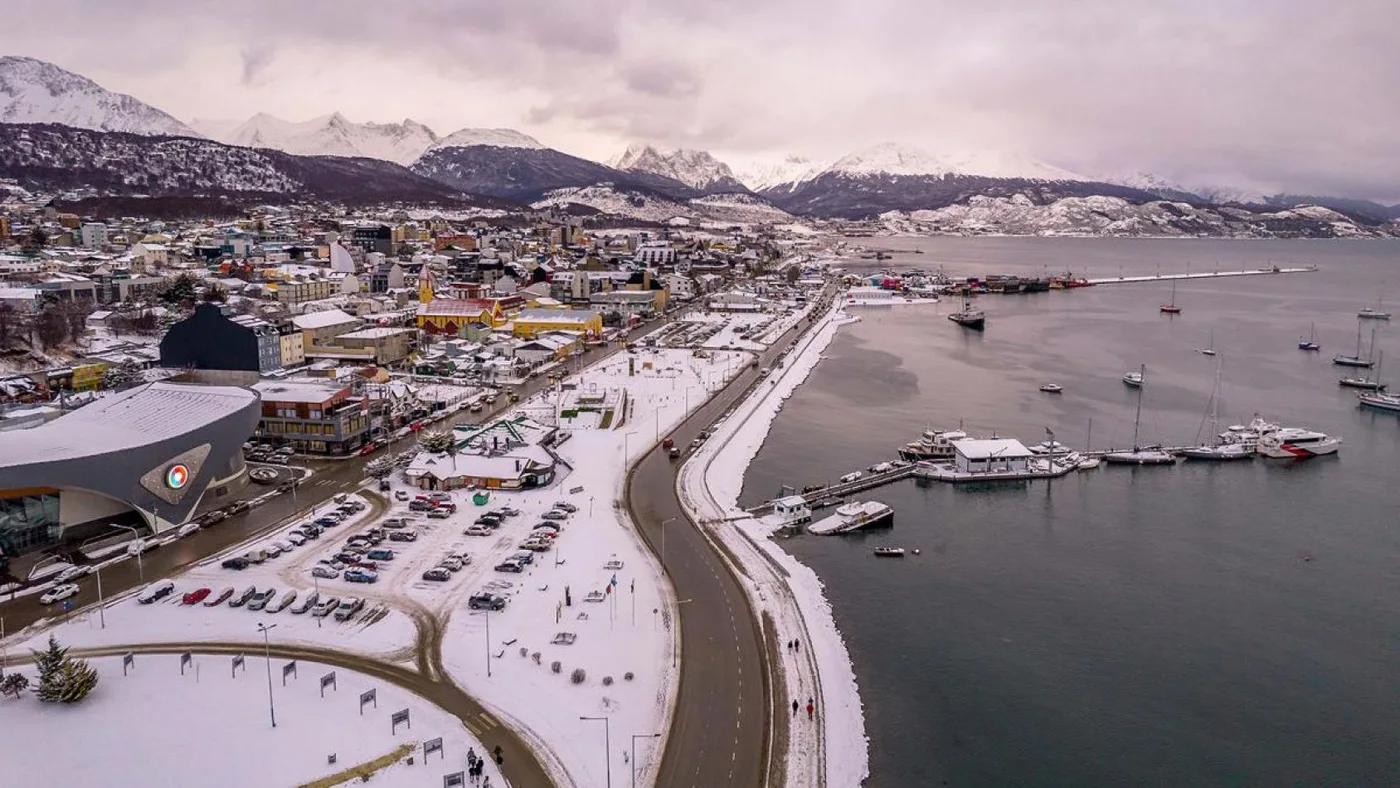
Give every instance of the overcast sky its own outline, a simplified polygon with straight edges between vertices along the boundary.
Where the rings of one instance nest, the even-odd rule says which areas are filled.
[[[1400,199],[1400,4],[1378,0],[1157,0],[338,0],[52,0],[4,20],[0,53],[29,55],[57,63],[181,117],[244,118],[262,110],[294,121],[338,110],[354,121],[419,119],[443,134],[464,126],[516,127],[559,149],[600,160],[632,140],[703,148],[737,159],[799,153],[823,159],[887,139],[937,150],[988,149],[1018,151],[1087,175],[1144,170],[1188,183]]]

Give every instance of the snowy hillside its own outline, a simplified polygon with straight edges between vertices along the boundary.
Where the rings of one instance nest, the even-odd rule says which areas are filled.
[[[490,147],[532,149],[546,149],[543,144],[531,137],[515,130],[502,128],[468,128],[459,130],[438,140],[429,150],[435,150],[459,147],[485,146]]]
[[[660,150],[650,145],[635,145],[630,145],[621,155],[610,161],[609,165],[619,170],[650,173],[666,177],[706,193],[737,192],[747,191],[746,187],[737,179],[728,165],[718,160],[708,152],[688,149]]]
[[[794,220],[790,215],[751,195],[743,194],[717,194],[686,200],[671,199],[629,190],[608,183],[589,186],[559,189],[550,192],[531,206],[537,209],[565,209],[569,206],[583,206],[609,215],[659,223],[679,216],[705,223],[730,225],[735,224],[783,223]]]
[[[262,113],[231,129],[219,121],[196,122],[200,131],[211,137],[232,145],[260,148],[269,148],[299,155],[359,156],[379,159],[406,165],[414,161],[439,139],[429,127],[410,119],[397,123],[355,123],[336,113],[301,122],[292,122]]]
[[[993,178],[1014,178],[1056,180],[1084,180],[1079,176],[1022,155],[987,152],[951,152],[935,155],[918,148],[890,143],[883,143],[849,154],[837,161],[823,172],[851,176],[888,175],[893,176],[933,176],[960,175]]]
[[[119,131],[137,134],[200,137],[198,133],[168,114],[127,95],[108,91],[89,79],[46,62],[26,57],[0,56],[0,123],[51,123],[102,131]]]
[[[782,187],[789,190],[794,186],[819,174],[826,166],[805,157],[793,155],[778,161],[754,161],[741,166],[736,170],[738,179],[755,193]]]

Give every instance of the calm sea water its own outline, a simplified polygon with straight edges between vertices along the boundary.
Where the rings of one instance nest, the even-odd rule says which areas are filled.
[[[893,532],[832,538],[796,537],[783,544],[822,576],[854,660],[872,743],[872,786],[1087,786],[1400,785],[1400,418],[1358,410],[1330,356],[1356,348],[1356,311],[1390,292],[1400,308],[1400,246],[1394,243],[991,239],[873,239],[872,244],[906,251],[878,266],[942,268],[950,274],[1085,272],[1093,276],[1317,263],[1320,273],[1178,283],[1179,317],[1158,314],[1169,285],[1115,285],[1030,296],[983,296],[987,333],[966,333],[943,317],[957,306],[867,308],[864,321],[844,328],[809,381],[788,401],[746,479],[746,502],[882,462],[928,425],[1042,441],[1047,427],[1069,445],[1100,447],[1131,444],[1134,395],[1119,378],[1146,363],[1142,437],[1176,446],[1194,442],[1206,414],[1217,361],[1196,352],[1213,341],[1222,365],[1221,423],[1244,423],[1254,414],[1344,437],[1341,455],[1303,463],[1181,464],[1174,468],[1104,468],[1047,483],[974,489],[909,481],[863,494],[896,507]],[[1395,372],[1381,374],[1400,385],[1400,325],[1366,323]],[[902,561],[876,560],[869,551],[879,542],[923,551]],[[1314,322],[1323,352],[1308,355],[1295,347]],[[1049,380],[1066,387],[1059,397],[1036,391]]]

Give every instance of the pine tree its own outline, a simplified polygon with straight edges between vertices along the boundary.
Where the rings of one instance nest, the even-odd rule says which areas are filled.
[[[59,674],[67,657],[67,649],[60,647],[55,637],[51,634],[48,643],[48,647],[43,651],[33,651],[35,665],[38,671],[39,683],[36,693],[42,700],[51,701],[56,699]]]
[[[28,689],[30,683],[28,677],[22,674],[16,673],[10,673],[0,680],[0,695],[11,695],[18,699],[23,691]]]
[[[432,453],[443,454],[451,452],[455,447],[455,439],[453,435],[442,431],[424,431],[419,438],[419,445],[425,451]]]
[[[54,636],[50,635],[47,650],[33,652],[36,667],[39,672],[39,684],[36,694],[42,702],[74,703],[81,701],[94,689],[98,682],[98,675],[87,661],[68,657],[68,649],[60,646]]]
[[[57,701],[64,703],[76,703],[81,701],[89,695],[98,683],[99,678],[97,673],[86,660],[69,658],[65,662],[60,670],[59,691]]]

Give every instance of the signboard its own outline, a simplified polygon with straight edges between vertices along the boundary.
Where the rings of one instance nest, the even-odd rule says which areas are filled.
[[[578,494],[584,491],[585,488],[582,486],[577,486],[569,489],[569,494],[573,495],[574,494]]]
[[[123,655],[122,662],[123,672],[124,676],[127,675],[128,668],[134,668],[134,654],[129,652]]]
[[[424,742],[423,747],[423,753],[425,765],[427,757],[430,753],[437,752],[440,756],[440,758],[445,759],[445,753],[443,750],[443,739],[439,737]]]
[[[246,672],[245,659],[244,655],[241,654],[233,656],[231,664],[231,674],[236,677],[237,671],[239,668],[243,668]]]
[[[290,675],[295,679],[297,676],[297,672],[296,661],[294,660],[284,665],[282,669],[282,678],[284,688],[286,685],[287,676]]]
[[[360,715],[363,716],[363,708],[366,703],[372,703],[377,710],[377,694],[376,689],[370,689],[360,694]]]
[[[391,717],[391,735],[396,734],[397,725],[403,723],[411,730],[411,723],[408,709],[404,709],[393,713]]]
[[[333,671],[321,677],[320,682],[320,693],[322,698],[324,698],[324,692],[326,687],[329,686],[338,691],[338,688],[336,684],[336,673]]]
[[[168,468],[165,475],[165,483],[167,487],[173,490],[178,490],[184,487],[188,482],[191,475],[188,467],[181,463],[176,463]]]
[[[443,782],[443,788],[460,788],[465,785],[465,773],[460,771],[458,772],[444,775]]]
[[[192,652],[186,652],[180,655],[180,672],[182,676],[184,675],[186,666],[192,664]]]

